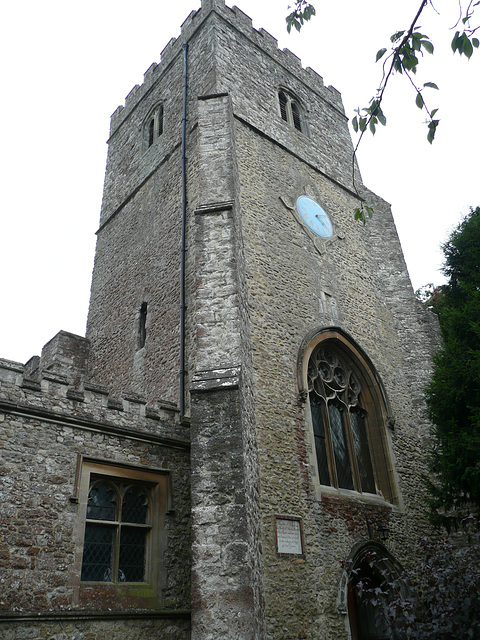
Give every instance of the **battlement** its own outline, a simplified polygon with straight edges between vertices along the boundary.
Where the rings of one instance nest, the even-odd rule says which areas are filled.
[[[322,77],[309,67],[304,68],[300,59],[288,49],[278,49],[278,40],[262,28],[257,30],[253,27],[251,18],[236,6],[228,7],[223,0],[202,0],[202,5],[200,9],[191,13],[181,26],[181,32],[179,38],[172,38],[161,52],[159,63],[152,63],[145,73],[142,85],[135,85],[126,98],[124,106],[119,106],[111,116],[110,135],[114,132],[120,124],[166,70],[176,55],[181,52],[182,45],[188,42],[198,28],[209,16],[213,12],[224,19],[261,49],[265,51],[289,72],[295,75],[312,89],[337,108],[343,112],[343,106],[340,93],[332,86],[325,87]]]
[[[0,358],[0,388],[1,392],[0,411],[12,411],[43,416],[53,419],[84,424],[109,426],[119,431],[148,433],[159,437],[187,439],[188,435],[187,425],[180,418],[179,410],[174,403],[160,400],[149,404],[144,397],[132,392],[122,393],[120,397],[112,396],[106,387],[89,380],[86,373],[89,341],[83,337],[61,331],[43,348],[41,357],[34,356],[25,365]]]

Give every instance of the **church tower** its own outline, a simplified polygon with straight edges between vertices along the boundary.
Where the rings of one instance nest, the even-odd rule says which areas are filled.
[[[55,477],[70,483],[75,491],[62,515],[69,577],[65,589],[69,619],[80,610],[78,629],[96,615],[108,637],[213,640],[367,639],[385,637],[386,630],[353,588],[360,575],[374,581],[413,562],[412,541],[428,529],[421,476],[423,441],[428,432],[422,397],[436,340],[435,324],[427,311],[415,300],[389,205],[363,185],[359,171],[352,182],[353,148],[340,94],[288,50],[279,50],[275,39],[263,29],[254,29],[248,16],[220,0],[203,0],[202,7],[187,18],[177,39],[173,39],[111,118],[108,159],[85,340],[61,332],[23,372],[25,383],[18,395],[60,392],[45,429],[62,417],[62,429],[78,429],[79,436],[51,437],[63,451]],[[123,534],[115,561],[97,559],[100,531],[113,528],[136,535],[132,561],[123,568]],[[108,500],[113,514],[120,502],[140,504],[133,521],[103,515],[95,500]],[[353,210],[364,203],[374,208],[374,218],[365,226],[353,220]],[[82,375],[64,375],[66,357],[81,362]],[[24,369],[9,367],[8,383]],[[186,590],[191,561],[191,601]],[[76,504],[83,524],[75,526]]]
[[[433,342],[428,318],[415,300],[388,204],[364,188],[357,170],[354,185],[351,172],[353,150],[340,95],[287,50],[281,51],[268,32],[253,30],[249,17],[219,0],[204,0],[201,10],[186,19],[179,40],[169,42],[158,64],[148,69],[143,86],[134,88],[112,119],[107,170],[87,332],[93,350],[91,376],[106,385],[179,404],[191,430],[193,570],[192,622],[194,638],[308,638],[375,637],[348,593],[351,580],[341,565],[348,561],[358,569],[367,550],[382,545],[377,532],[389,531],[388,552],[392,566],[405,560],[414,532],[425,527],[418,450],[425,424],[420,405]],[[374,207],[375,217],[366,227],[353,221],[352,211],[364,202]]]
[[[171,41],[155,64],[112,117],[108,161],[87,331],[92,351],[92,378],[119,391],[133,391],[152,401],[161,398],[181,407],[182,419],[190,421],[192,480],[192,621],[194,638],[308,638],[375,637],[349,594],[351,579],[344,566],[360,568],[367,549],[382,548],[394,564],[405,562],[414,532],[426,527],[421,496],[419,447],[425,427],[421,399],[434,341],[433,327],[415,300],[388,204],[364,188],[358,170],[352,183],[352,145],[340,95],[287,50],[280,51],[268,32],[253,29],[249,17],[219,0],[204,0],[201,10],[188,16],[179,39]],[[353,210],[364,202],[375,208],[374,219],[365,226],[353,221]],[[388,531],[388,550],[383,548],[378,532]]]

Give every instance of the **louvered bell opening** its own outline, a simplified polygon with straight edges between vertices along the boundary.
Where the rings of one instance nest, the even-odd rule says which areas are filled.
[[[298,107],[295,102],[291,102],[291,108],[294,127],[299,131],[301,131],[301,122],[300,113]]]
[[[288,121],[287,110],[287,99],[284,93],[280,91],[279,96],[280,111],[282,119],[286,122]]]

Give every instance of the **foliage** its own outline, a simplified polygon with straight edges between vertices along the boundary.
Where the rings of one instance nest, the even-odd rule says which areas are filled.
[[[378,124],[386,126],[387,120],[382,108],[384,95],[391,77],[396,74],[402,75],[407,78],[414,91],[416,106],[427,113],[427,141],[433,143],[440,120],[437,115],[438,109],[427,106],[425,90],[438,90],[436,83],[430,81],[419,85],[414,79],[421,60],[425,53],[434,54],[434,46],[429,36],[421,32],[417,25],[420,17],[428,5],[435,11],[433,0],[422,0],[409,28],[395,32],[390,39],[390,46],[379,49],[376,55],[376,62],[383,60],[381,81],[377,90],[366,107],[356,109],[356,114],[352,120],[353,129],[360,134],[353,154],[352,171],[355,190],[355,159],[358,147],[366,130],[375,135]],[[456,31],[451,43],[452,51],[469,59],[473,53],[474,49],[479,48],[480,42],[475,35],[480,26],[472,26],[475,10],[480,4],[480,0],[458,0],[458,18],[456,27],[461,26]],[[307,0],[295,0],[292,10],[286,18],[288,33],[294,27],[297,31],[316,14],[314,6]],[[368,218],[372,217],[374,210],[363,202],[359,207],[354,209],[354,219],[366,224]]]
[[[418,551],[422,560],[414,569],[404,570],[394,579],[387,570],[381,570],[383,581],[372,583],[367,580],[357,580],[355,588],[363,606],[373,607],[381,627],[389,629],[389,636],[394,640],[462,640],[480,638],[480,539],[477,531],[470,531],[469,542],[464,537],[463,546],[457,548],[448,540],[437,541],[421,538],[418,543]],[[381,558],[371,558],[372,563],[381,565]]]
[[[443,338],[443,345],[435,357],[432,379],[426,391],[426,398],[430,418],[433,423],[433,443],[429,458],[429,465],[432,476],[428,483],[431,499],[430,503],[432,522],[448,527],[455,526],[463,514],[473,508],[480,514],[480,206],[469,214],[458,226],[444,246],[445,264],[443,271],[449,282],[441,288],[441,294],[435,303]]]
[[[368,207],[363,201],[360,207],[354,209],[354,219],[360,221],[366,226],[367,218],[372,218],[373,214],[373,208],[369,206]]]
[[[316,14],[314,6],[310,4],[307,0],[296,0],[294,10],[288,15],[286,19],[287,25],[287,31],[290,33],[292,26],[299,32],[305,21],[306,22]]]
[[[436,287],[433,283],[429,283],[416,290],[414,294],[417,300],[418,300],[427,308],[436,313],[436,306],[442,293],[441,287]]]
[[[386,125],[386,118],[382,108],[383,97],[390,79],[395,73],[406,76],[415,91],[415,103],[418,108],[427,111],[427,141],[433,142],[439,122],[436,116],[438,109],[428,109],[424,93],[425,89],[439,89],[435,82],[427,82],[420,86],[415,82],[414,78],[421,59],[425,53],[434,54],[434,46],[428,35],[421,33],[417,24],[426,7],[430,5],[434,9],[432,0],[421,0],[418,10],[409,28],[395,32],[391,37],[391,46],[379,49],[376,55],[376,63],[383,59],[382,76],[379,87],[367,106],[357,110],[352,122],[353,129],[361,134],[358,143],[367,129],[374,135],[378,124]],[[459,14],[457,24],[462,26],[455,33],[451,45],[453,51],[470,58],[475,48],[479,47],[479,39],[474,35],[480,26],[472,27],[471,24],[476,7],[480,4],[480,0],[458,0],[458,8]],[[310,20],[315,14],[315,7],[306,0],[295,0],[294,9],[286,18],[288,33],[292,27],[299,31],[306,21]],[[357,218],[365,222],[360,213]]]

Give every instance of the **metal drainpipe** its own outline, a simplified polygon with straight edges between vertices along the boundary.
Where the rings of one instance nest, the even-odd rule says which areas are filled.
[[[186,224],[187,202],[186,163],[186,131],[187,109],[187,61],[188,43],[183,44],[184,59],[183,82],[183,108],[182,131],[182,216],[181,239],[181,260],[180,283],[180,370],[179,374],[180,378],[180,387],[179,391],[180,397],[179,403],[180,409],[180,417],[183,418],[185,409],[185,321],[186,314],[185,295],[185,274],[186,252]]]

